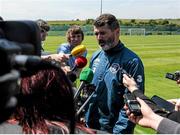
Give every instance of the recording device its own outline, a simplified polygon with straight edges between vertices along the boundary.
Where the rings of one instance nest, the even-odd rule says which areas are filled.
[[[15,96],[18,92],[18,86],[19,88],[18,81],[19,80],[21,73],[20,75],[21,70],[20,67],[22,66],[20,62],[26,62],[22,60],[18,61],[18,56],[19,56],[36,55],[36,57],[40,56],[41,41],[40,38],[40,32],[39,28],[35,22],[31,21],[0,21],[0,74],[0,87],[1,91],[0,96],[0,106],[1,110],[0,117],[0,123],[6,120],[11,115],[15,108],[17,101],[16,97]]]
[[[166,73],[166,76],[165,77],[171,80],[178,81],[176,80],[180,79],[180,71],[176,71],[174,74],[170,73]]]
[[[44,60],[39,57],[41,52],[40,50],[41,46],[40,32],[39,28],[35,22],[31,21],[3,21],[5,22],[0,22],[0,28],[3,32],[2,31],[3,38],[0,39],[0,62],[1,60],[0,75],[4,73],[8,73],[11,69],[16,69],[20,72],[21,76],[22,77],[34,74],[36,72],[42,69],[46,69],[59,68],[60,66],[59,64],[54,61],[50,61]]]
[[[122,75],[125,74],[129,77],[131,78],[132,76],[130,74],[129,75],[125,69],[121,68],[120,70],[121,70]]]
[[[156,105],[160,107],[161,108],[165,109],[165,111],[167,111],[171,112],[175,109],[175,105],[160,97],[156,95],[155,95],[153,96],[152,96],[151,100],[156,103]]]
[[[30,21],[0,21],[0,76],[0,111],[1,109],[0,116],[0,123],[1,123],[8,119],[10,115],[14,112],[14,110],[16,107],[16,102],[18,101],[19,93],[19,80],[22,75],[26,77],[26,75],[31,75],[42,69],[59,69],[60,65],[54,61],[47,61],[43,60],[40,58],[41,52],[41,45],[40,30],[36,22]],[[73,133],[74,129],[74,117],[73,115],[70,119],[71,133]],[[32,72],[30,71],[36,71],[31,74],[28,74]]]
[[[39,28],[35,22],[31,21],[1,21],[0,24],[0,29],[2,30],[1,34],[3,38],[0,39],[0,58],[1,64],[0,71],[0,75],[2,75],[6,73],[9,73],[11,69],[14,69],[13,64],[16,62],[12,60],[18,55],[33,55],[40,56],[40,51],[41,43],[40,36],[40,32]]]
[[[138,116],[142,115],[141,112],[140,104],[139,103],[136,99],[134,95],[131,93],[128,93],[124,94],[124,99],[125,103],[128,107],[131,113],[132,113],[136,116]]]
[[[80,94],[78,102],[75,103],[77,103],[76,110],[77,110],[75,115],[77,119],[78,118],[81,119],[81,118],[83,119],[85,111],[85,109],[84,111],[85,107],[89,102],[95,93],[95,91],[96,87],[92,84],[86,84],[81,92],[81,94]]]
[[[41,54],[41,45],[40,32],[39,28],[35,22],[31,21],[0,21],[0,30],[1,28],[3,32],[1,34],[3,38],[9,41],[11,41],[21,49],[21,54],[31,55],[35,55],[40,56]]]
[[[17,99],[15,98],[15,94],[17,94],[18,88],[18,82],[17,82],[20,76],[19,72],[15,70],[12,70],[8,73],[4,74],[0,76],[0,106],[1,109],[0,114],[0,123],[5,122],[3,121],[7,120],[14,110],[17,103]]]

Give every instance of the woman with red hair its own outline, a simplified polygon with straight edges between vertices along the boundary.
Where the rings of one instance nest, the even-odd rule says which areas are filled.
[[[0,126],[0,133],[9,133],[39,134],[60,134],[79,133],[83,134],[87,133],[89,134],[93,133],[93,134],[98,132],[88,128],[86,128],[83,124],[75,123],[75,111],[74,107],[73,94],[72,85],[61,68],[57,69],[51,69],[43,70],[39,71],[33,75],[26,77],[21,78],[20,90],[16,97],[17,97],[18,101],[15,111],[8,121],[7,121]]]
[[[15,113],[11,116],[11,119],[7,121],[13,124],[20,125],[23,133],[33,134],[40,133],[44,134],[51,133],[74,133],[74,111],[73,94],[71,85],[69,81],[64,73],[61,69],[57,70],[58,69],[52,69],[50,70],[42,70],[31,76],[22,78],[21,83],[20,91],[17,96],[18,102]]]

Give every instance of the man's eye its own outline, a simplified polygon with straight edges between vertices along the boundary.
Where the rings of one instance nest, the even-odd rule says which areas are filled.
[[[99,33],[95,33],[96,37]]]
[[[105,35],[105,32],[98,32],[100,33],[95,33],[96,36],[101,35]]]
[[[100,35],[105,35],[105,32],[100,32]]]

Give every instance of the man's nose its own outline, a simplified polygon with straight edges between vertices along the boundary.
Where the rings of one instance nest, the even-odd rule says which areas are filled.
[[[103,39],[103,37],[100,33],[99,35],[98,33],[97,38],[99,40]]]

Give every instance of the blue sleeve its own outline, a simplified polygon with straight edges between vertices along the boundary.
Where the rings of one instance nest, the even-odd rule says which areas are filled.
[[[87,57],[87,49],[83,54],[84,57]]]
[[[57,53],[61,53],[59,52],[67,54],[70,53],[70,50],[66,44],[61,44],[57,50]]]
[[[133,58],[133,59],[128,61],[124,68],[125,68],[125,69],[135,80],[139,89],[140,90],[144,92],[145,84],[144,86],[145,82],[144,67],[142,61],[138,58]]]
[[[120,113],[119,111],[119,116],[118,120],[115,125],[113,129],[113,134],[132,134],[134,130],[135,124],[130,121],[129,120],[124,109],[121,109]]]
[[[140,59],[138,58],[133,58],[133,59],[128,61],[124,66],[123,64],[123,69],[125,69],[129,75],[130,74],[133,78],[134,76],[135,81],[136,81],[139,88],[141,90],[144,92],[144,79],[145,81],[144,72],[144,68],[142,63]],[[135,126],[135,124],[134,124],[130,121],[129,120],[124,109],[122,108],[119,113],[119,116],[113,129],[113,133],[131,134],[132,134]],[[126,90],[125,93],[127,92]]]

